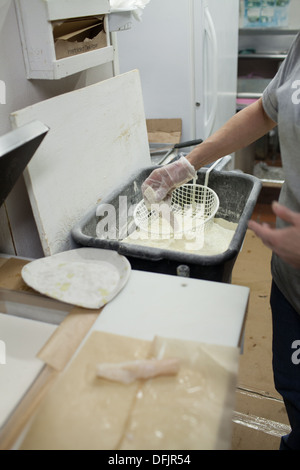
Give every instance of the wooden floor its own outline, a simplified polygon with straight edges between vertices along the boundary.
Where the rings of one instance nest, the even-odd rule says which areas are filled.
[[[271,204],[262,203],[261,204],[257,204],[257,205],[254,210],[253,214],[251,218],[252,219],[260,223],[268,223],[269,225],[274,227],[276,222],[276,218],[271,210]]]
[[[239,285],[244,285],[250,287],[250,295],[245,332],[243,353],[240,358],[240,365],[236,398],[236,403],[233,424],[232,450],[278,450],[281,436],[289,432],[288,420],[282,400],[274,388],[273,380],[271,343],[272,339],[271,312],[269,302],[271,279],[270,269],[271,253],[253,233],[248,229],[242,250],[238,257],[232,273],[232,283]],[[254,220],[275,226],[275,217],[271,209],[271,203],[266,199],[258,201],[252,216]]]

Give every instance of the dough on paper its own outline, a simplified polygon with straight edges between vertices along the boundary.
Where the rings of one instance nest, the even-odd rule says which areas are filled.
[[[152,342],[97,331],[93,331],[70,365],[60,377],[47,394],[35,416],[21,446],[21,450],[65,450],[81,449],[86,450],[139,450],[154,449],[159,450],[228,449],[231,443],[231,431],[233,402],[235,394],[239,349],[168,338],[157,338]],[[123,384],[96,377],[96,365],[100,362],[116,363],[122,361],[142,360],[148,358],[162,359],[176,357],[181,361],[178,373],[173,376],[162,376],[147,380],[136,381],[130,384]]]

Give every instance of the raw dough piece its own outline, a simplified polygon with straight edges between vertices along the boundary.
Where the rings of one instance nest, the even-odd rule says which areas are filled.
[[[97,309],[104,305],[116,295],[126,283],[129,277],[131,267],[127,259],[113,251],[94,248],[80,248],[36,260],[25,265],[21,272],[23,280],[31,287],[40,293],[67,303],[86,308]]]
[[[38,270],[29,274],[30,264],[23,269],[22,274],[25,281],[40,292],[59,300],[87,308],[98,308],[105,303],[105,299],[111,291],[115,289],[120,279],[117,269],[106,262],[97,263],[89,262],[62,262],[58,260],[52,260],[52,262],[40,263]]]
[[[140,379],[146,379],[164,375],[165,376],[178,374],[179,368],[179,359],[174,358],[158,360],[152,359],[147,360],[131,361],[119,363],[102,363],[97,365],[97,376],[103,378],[114,381],[124,383],[131,383]]]
[[[42,403],[21,446],[22,450],[111,450],[116,448],[123,434],[125,424],[127,420],[139,386],[139,381],[126,385],[113,382],[99,380],[96,376],[95,367],[98,362],[115,362],[147,358],[150,342],[96,331],[89,336],[79,353],[51,389]]]
[[[20,449],[50,449],[139,450],[154,449],[161,450],[224,449],[230,447],[233,403],[234,399],[239,352],[239,348],[221,347],[188,341],[157,338],[153,343],[130,337],[125,337],[97,331],[91,334],[70,365],[50,390],[41,405]],[[142,360],[152,357],[160,359],[170,357],[180,357],[180,369],[177,375],[158,377],[144,381],[139,381],[129,384],[123,384],[99,379],[96,375],[95,368],[97,363]]]

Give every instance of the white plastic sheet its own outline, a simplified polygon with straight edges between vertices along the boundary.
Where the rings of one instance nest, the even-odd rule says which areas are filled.
[[[141,20],[141,18],[143,10],[150,0],[110,0],[111,11],[113,12],[120,11],[125,11],[132,10],[132,12],[134,16],[137,20]]]

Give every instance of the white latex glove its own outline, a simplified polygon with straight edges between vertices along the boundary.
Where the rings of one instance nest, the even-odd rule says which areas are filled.
[[[198,173],[185,157],[181,157],[180,159],[170,164],[166,165],[154,170],[142,185],[142,192],[146,204],[151,204],[158,203],[165,199],[168,194],[177,187],[196,177]]]

